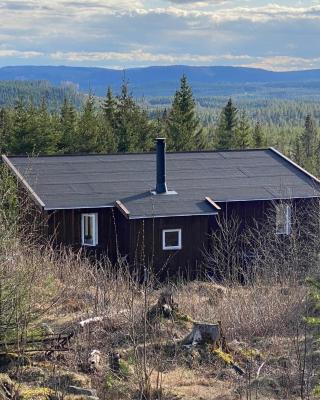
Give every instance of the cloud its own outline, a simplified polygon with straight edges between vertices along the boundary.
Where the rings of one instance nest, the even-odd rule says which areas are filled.
[[[36,57],[43,56],[44,54],[40,52],[32,51],[22,51],[6,49],[0,49],[0,57],[14,57],[27,59]]]
[[[188,63],[196,65],[225,64],[264,66],[270,69],[279,69],[315,66],[319,66],[320,45],[316,39],[320,34],[320,5],[306,1],[300,2],[299,7],[278,2],[257,6],[263,1],[253,0],[247,1],[181,0],[12,0],[0,0],[1,25],[0,30],[1,65],[30,57],[34,63],[70,63],[74,65],[93,65],[108,66],[121,64],[125,67],[155,64]]]
[[[213,4],[222,4],[227,2],[227,0],[166,0],[172,3],[179,4],[197,4],[202,3],[202,4],[207,6]]]

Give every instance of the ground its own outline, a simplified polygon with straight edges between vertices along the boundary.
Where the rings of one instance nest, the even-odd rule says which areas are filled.
[[[320,358],[320,352],[314,346],[310,332],[299,331],[303,328],[302,316],[306,307],[307,291],[305,287],[274,287],[246,288],[239,286],[231,288],[203,282],[183,283],[171,290],[175,309],[166,317],[156,312],[159,296],[169,288],[143,290],[137,285],[129,291],[125,283],[119,283],[117,288],[110,286],[105,309],[95,309],[91,306],[98,301],[93,286],[81,291],[70,288],[69,296],[53,308],[36,322],[38,328],[32,330],[38,332],[40,326],[56,333],[77,332],[66,347],[49,355],[44,351],[32,351],[18,357],[13,346],[11,355],[1,356],[0,399],[7,400],[6,393],[14,393],[20,400],[43,399],[94,399],[97,391],[100,399],[139,399],[139,392],[156,399],[216,400],[257,399],[296,399],[307,393],[311,399]],[[191,330],[194,320],[212,322],[220,321],[227,342],[220,353],[219,347],[222,343],[205,343],[195,346],[183,347],[180,342]],[[88,363],[89,353],[95,349],[101,351],[101,359],[96,368],[90,370]],[[102,316],[100,320],[79,328],[79,322],[91,316]],[[113,353],[120,353],[119,369],[113,367],[110,359]],[[44,350],[52,344],[43,345],[26,345],[25,350]],[[73,386],[84,389],[84,394],[74,394]]]

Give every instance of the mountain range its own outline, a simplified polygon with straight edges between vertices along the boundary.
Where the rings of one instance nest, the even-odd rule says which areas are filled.
[[[91,92],[96,95],[101,96],[105,95],[107,86],[111,86],[116,93],[119,89],[123,79],[127,80],[134,95],[150,97],[172,96],[179,85],[179,80],[184,73],[187,77],[196,96],[254,96],[258,94],[267,97],[282,97],[287,98],[296,97],[318,97],[320,92],[320,69],[316,70],[291,71],[287,72],[277,72],[254,68],[222,66],[199,67],[178,65],[176,66],[156,66],[141,68],[133,68],[125,70],[85,67],[55,66],[10,66],[0,68],[0,80],[27,80],[47,81],[56,86],[74,85],[82,92]]]

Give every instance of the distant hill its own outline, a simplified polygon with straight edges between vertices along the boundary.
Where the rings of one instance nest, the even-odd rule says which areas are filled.
[[[318,97],[320,92],[320,70],[312,70],[288,72],[274,72],[261,69],[237,67],[203,67],[181,66],[158,66],[142,68],[134,68],[123,71],[111,69],[84,67],[50,66],[14,66],[0,68],[0,80],[35,80],[47,81],[54,85],[67,85],[71,83],[78,86],[80,91],[85,92],[91,91],[98,96],[104,96],[107,87],[111,86],[117,93],[124,77],[129,81],[131,89],[136,97],[147,96],[145,97],[172,96],[178,85],[181,74],[186,74],[197,97],[206,96],[257,96],[285,98]]]

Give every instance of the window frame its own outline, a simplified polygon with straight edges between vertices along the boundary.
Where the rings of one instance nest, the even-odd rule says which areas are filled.
[[[276,205],[276,234],[279,235],[290,235],[292,231],[292,208],[291,204],[283,203],[281,203]],[[278,227],[278,213],[280,209],[280,208],[284,207],[285,213],[285,220],[282,226]]]
[[[162,232],[162,249],[165,250],[181,250],[182,248],[182,229],[180,228],[176,228],[174,229],[163,229]],[[167,246],[166,243],[166,233],[172,233],[174,232],[178,233],[178,245],[176,246]]]
[[[82,213],[81,216],[81,242],[82,246],[95,247],[98,245],[98,213]],[[93,223],[92,230],[92,244],[90,243],[86,243],[85,240],[85,218],[92,218]]]

